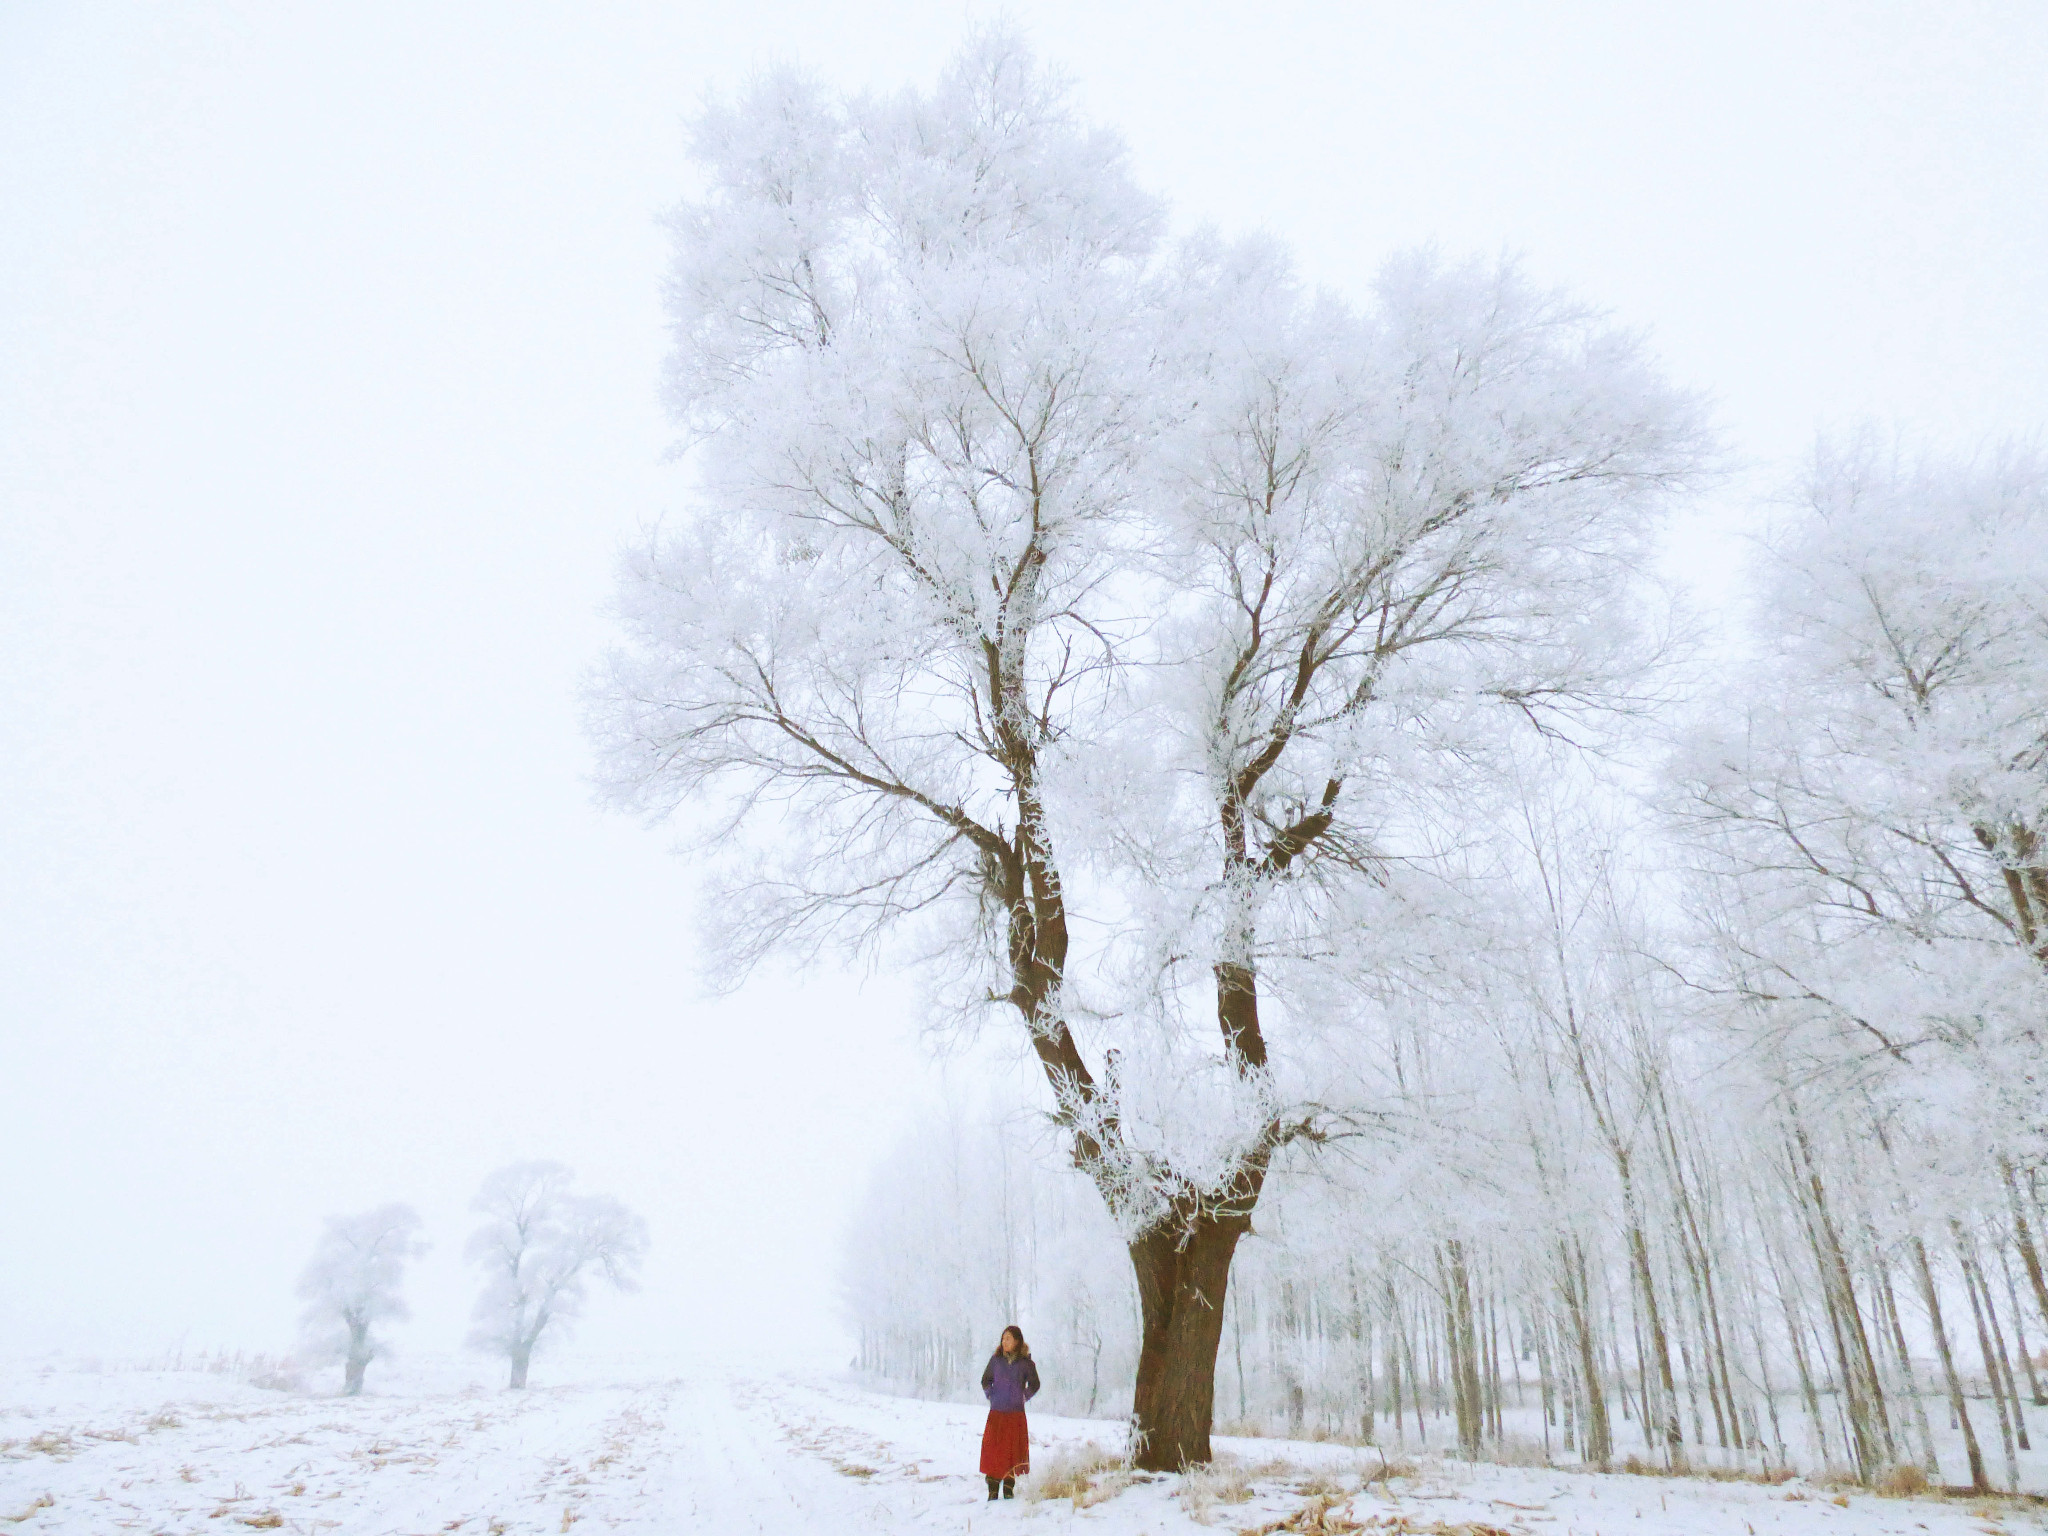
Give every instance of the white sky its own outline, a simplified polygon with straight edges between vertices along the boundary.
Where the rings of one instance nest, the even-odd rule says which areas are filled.
[[[464,1327],[463,1204],[485,1171],[512,1156],[559,1156],[648,1214],[656,1242],[643,1297],[598,1305],[589,1342],[679,1347],[757,1337],[837,1349],[837,1234],[876,1154],[938,1084],[905,987],[828,972],[766,977],[734,999],[703,998],[692,961],[692,873],[659,835],[590,808],[575,688],[604,643],[615,551],[681,495],[658,406],[660,212],[687,188],[681,122],[703,91],[790,57],[852,87],[927,81],[984,6],[956,4],[165,4],[0,0],[0,1352],[288,1345],[294,1278],[324,1213],[411,1199],[439,1242],[417,1279],[413,1346],[452,1347]],[[1962,439],[2048,424],[2048,5],[2020,4],[1173,3],[1009,6],[1187,221],[1273,231],[1320,281],[1356,291],[1386,251],[1429,239],[1454,252],[1504,249],[1651,331],[1674,376],[1713,395],[1734,451],[1759,467],[1799,452],[1817,426],[1875,414]],[[1675,559],[1718,591],[1740,517],[1726,492],[1680,527]]]

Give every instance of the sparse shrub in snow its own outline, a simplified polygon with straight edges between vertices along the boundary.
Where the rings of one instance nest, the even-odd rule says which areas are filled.
[[[507,1166],[488,1176],[471,1207],[485,1218],[469,1239],[465,1255],[485,1272],[485,1285],[475,1304],[469,1346],[507,1359],[510,1387],[525,1387],[532,1354],[544,1339],[563,1334],[583,1310],[589,1277],[595,1272],[620,1291],[633,1290],[647,1241],[644,1221],[610,1196],[574,1194],[572,1171],[557,1162],[531,1161]]]
[[[360,1393],[368,1363],[386,1348],[372,1332],[374,1325],[405,1319],[409,1314],[400,1292],[406,1263],[425,1251],[419,1215],[408,1205],[390,1204],[362,1214],[328,1219],[314,1255],[299,1281],[299,1294],[309,1302],[302,1316],[303,1346],[309,1361],[340,1360],[344,1366],[344,1391],[348,1396]],[[283,1367],[267,1367],[259,1374],[248,1375],[252,1384],[289,1390],[298,1379]]]
[[[1246,1469],[1232,1458],[1225,1457],[1189,1470],[1183,1477],[1180,1496],[1191,1517],[1204,1524],[1211,1523],[1213,1506],[1217,1504],[1241,1504],[1251,1499],[1253,1488]]]
[[[1902,1463],[1887,1469],[1874,1483],[1874,1490],[1880,1494],[1891,1497],[1911,1497],[1924,1494],[1931,1484],[1924,1470],[1916,1464]]]
[[[1042,1458],[1033,1471],[1018,1483],[1018,1495],[1030,1503],[1067,1499],[1077,1509],[1101,1503],[1130,1486],[1132,1479],[1126,1458],[1092,1445],[1078,1450],[1062,1449]]]

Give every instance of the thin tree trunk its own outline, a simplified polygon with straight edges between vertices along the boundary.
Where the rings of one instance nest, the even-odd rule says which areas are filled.
[[[1400,1330],[1396,1324],[1397,1332],[1390,1332],[1387,1347],[1387,1373],[1390,1385],[1390,1410],[1397,1438],[1405,1440],[1404,1408],[1402,1390],[1405,1373],[1402,1363],[1401,1347],[1405,1339],[1405,1330]],[[1412,1388],[1412,1377],[1408,1383]]]
[[[2018,1450],[2023,1452],[2031,1450],[2026,1427],[2021,1399],[1991,1287],[1973,1243],[1971,1263],[1977,1274],[1992,1339],[1996,1351],[2004,1388],[2010,1407]]]
[[[1446,1296],[1445,1319],[1447,1367],[1453,1390],[1453,1401],[1460,1448],[1468,1461],[1478,1460],[1483,1430],[1483,1410],[1477,1355],[1477,1341],[1469,1274],[1462,1243],[1453,1238],[1444,1244],[1440,1256]]]
[[[1847,1259],[1829,1204],[1812,1147],[1804,1127],[1795,1120],[1791,1126],[1803,1166],[1805,1191],[1810,1201],[1808,1231],[1821,1268],[1823,1297],[1831,1327],[1835,1330],[1845,1398],[1861,1480],[1868,1482],[1882,1463],[1895,1455],[1882,1389]]]
[[[1423,1401],[1422,1380],[1418,1374],[1412,1336],[1408,1329],[1404,1312],[1402,1316],[1401,1339],[1407,1378],[1416,1421],[1419,1446],[1427,1447],[1427,1432]]]
[[[2000,1243],[1997,1248],[2001,1272],[2008,1298],[2013,1324],[2014,1350],[2021,1362],[2029,1384],[2029,1396],[2034,1406],[2048,1406],[2048,1398],[2044,1398],[2036,1367],[2025,1338],[2024,1315],[2005,1244]]]
[[[1973,1492],[1991,1492],[1980,1448],[1969,1416],[1962,1382],[1954,1364],[1953,1355],[1941,1313],[1938,1291],[1922,1239],[1916,1236],[1910,1241],[1923,1301],[1928,1314],[1949,1395],[1952,1415],[1962,1432]]]
[[[1679,1418],[1677,1394],[1669,1347],[1650,1265],[1647,1242],[1640,1224],[1631,1219],[1628,1240],[1649,1333],[1652,1363],[1656,1366],[1660,1391],[1661,1432],[1669,1455],[1676,1461],[1683,1459],[1683,1434]]]
[[[1999,1162],[2002,1181],[2006,1190],[2013,1219],[2016,1241],[2044,1327],[2048,1329],[2048,1276],[2044,1276],[2043,1267],[2023,1205],[2010,1159],[2000,1157]],[[2035,1405],[2048,1406],[2039,1386],[2034,1384]]]
[[[1912,1409],[1915,1427],[1921,1446],[1924,1469],[1931,1480],[1940,1480],[1939,1463],[1926,1413],[1925,1404],[1912,1368],[1909,1349],[1888,1270],[1881,1255],[1877,1259],[1877,1279],[1880,1302],[1900,1364],[1901,1374]]]
[[[2018,1492],[2018,1469],[2013,1434],[2001,1376],[1979,1296],[1979,1284],[1974,1264],[1961,1246],[1961,1232],[1957,1230],[1958,1254],[1988,1383],[1998,1420],[2010,1491]]]
[[[1820,1464],[1825,1465],[1828,1460],[1826,1425],[1804,1342],[1804,1323],[1799,1315],[1793,1292],[1780,1279],[1780,1296],[1786,1314],[1787,1332],[1799,1379],[1808,1422],[1810,1450]]]
[[[1767,1356],[1762,1339],[1760,1321],[1753,1309],[1749,1316],[1753,1347],[1756,1353],[1760,1384],[1773,1434],[1778,1463],[1781,1467],[1789,1465],[1789,1457],[1767,1365]]]
[[[1582,1242],[1567,1246],[1560,1240],[1560,1262],[1564,1280],[1563,1291],[1579,1365],[1584,1411],[1579,1429],[1582,1458],[1605,1468],[1613,1457],[1612,1437],[1588,1291],[1589,1275]]]

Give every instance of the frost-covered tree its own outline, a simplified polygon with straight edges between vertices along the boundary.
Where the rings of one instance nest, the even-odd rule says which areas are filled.
[[[1865,439],[1817,451],[1797,505],[1773,538],[1762,569],[1760,637],[1769,652],[1754,665],[1750,707],[1703,730],[1685,763],[1688,812],[1702,852],[1743,894],[1742,912],[1721,925],[1751,990],[1787,1024],[1800,1023],[1815,1067],[1981,1058],[2008,1072],[2001,1052],[2036,1040],[2048,948],[2048,457],[2013,447],[1961,461]]]
[[[470,1347],[507,1358],[510,1388],[524,1388],[533,1352],[545,1339],[562,1336],[582,1313],[590,1277],[598,1274],[618,1290],[632,1291],[647,1242],[645,1222],[612,1197],[574,1193],[572,1171],[557,1162],[533,1161],[510,1165],[489,1175],[471,1206],[484,1219],[467,1240],[466,1257],[484,1271],[484,1286],[474,1307]]]
[[[619,802],[658,817],[685,809],[721,867],[722,958],[738,970],[774,946],[898,939],[951,973],[960,1016],[1006,1009],[1041,1069],[1056,1118],[1127,1240],[1144,1322],[1133,1414],[1142,1465],[1171,1468],[1209,1457],[1215,1362],[1231,1260],[1281,1149],[1342,1134],[1352,1118],[1321,1073],[1336,1021],[1278,995],[1293,960],[1325,950],[1395,873],[1431,856],[1410,815],[1507,732],[1620,703],[1642,655],[1628,591],[1652,508],[1700,456],[1693,407],[1659,382],[1635,339],[1507,269],[1396,262],[1362,310],[1303,290],[1270,248],[1160,244],[1158,205],[1131,182],[1120,143],[1075,119],[1060,85],[999,35],[970,48],[931,94],[839,102],[799,76],[776,75],[698,126],[708,193],[676,220],[674,406],[700,450],[698,509],[634,560],[621,599],[627,637],[596,710],[605,769]]]
[[[1883,1194],[1891,1261],[1917,1281],[1976,1486],[1988,1486],[1943,1313],[1939,1253],[1951,1248],[1978,1334],[2013,1479],[2020,1410],[1978,1241],[2017,1249],[2042,1318],[2048,1319],[2048,1286],[2028,1215],[2043,1156],[2044,1019],[2048,1005],[2048,458],[2014,446],[1957,459],[1865,436],[1844,447],[1823,444],[1762,562],[1757,629],[1763,653],[1749,667],[1746,708],[1703,727],[1682,763],[1686,828],[1704,878],[1700,904],[1710,957],[1699,972],[1738,1004],[1728,1017],[1747,1048],[1775,1061],[1785,1086],[1773,1107],[1814,1190],[1831,1160]],[[1874,1351],[1849,1377],[1868,1412],[1851,1411],[1860,1462],[1888,1437]],[[1829,1303],[1848,1309],[1854,1245],[1815,1214]]]
[[[368,1364],[388,1348],[372,1333],[376,1324],[407,1319],[409,1311],[400,1293],[406,1264],[427,1250],[420,1238],[421,1219],[409,1205],[391,1204],[359,1215],[328,1218],[313,1256],[299,1282],[298,1293],[308,1304],[301,1318],[305,1348],[312,1359],[339,1360],[344,1364],[344,1392],[351,1396],[360,1394]]]

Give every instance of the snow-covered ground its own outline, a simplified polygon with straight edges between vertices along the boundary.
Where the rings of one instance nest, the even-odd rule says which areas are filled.
[[[25,1535],[132,1532],[226,1536],[248,1528],[310,1533],[494,1536],[544,1532],[937,1533],[1085,1530],[1108,1536],[1271,1530],[1669,1536],[2000,1532],[2048,1529],[2042,1509],[2009,1501],[1888,1499],[1791,1483],[1775,1486],[1425,1462],[1384,1481],[1374,1451],[1283,1440],[1221,1440],[1238,1472],[1129,1482],[1113,1471],[1097,1472],[1087,1494],[989,1506],[974,1468],[981,1414],[974,1407],[879,1396],[832,1375],[699,1363],[658,1370],[579,1370],[576,1384],[497,1391],[465,1364],[424,1362],[404,1369],[372,1368],[372,1392],[356,1399],[259,1388],[227,1376],[188,1371],[83,1369],[44,1363],[0,1367],[0,1519]],[[1114,1423],[1034,1417],[1034,1461],[1042,1474],[1121,1442]]]

